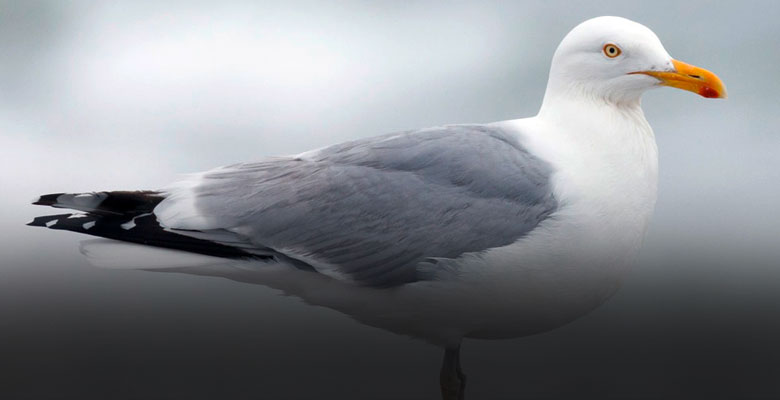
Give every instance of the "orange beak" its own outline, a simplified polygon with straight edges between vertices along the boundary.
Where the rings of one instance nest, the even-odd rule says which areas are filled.
[[[637,71],[630,74],[643,74],[651,76],[661,81],[661,85],[673,87],[693,92],[707,98],[727,98],[725,86],[721,80],[713,73],[707,70],[676,60],[671,60],[676,71]]]

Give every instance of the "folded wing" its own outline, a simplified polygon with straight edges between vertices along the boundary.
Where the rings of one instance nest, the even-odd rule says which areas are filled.
[[[497,128],[479,125],[457,125],[387,135],[345,143],[294,157],[273,158],[258,162],[239,164],[210,171],[163,191],[164,198],[153,211],[162,226],[173,230],[229,231],[260,248],[272,250],[330,276],[372,286],[392,286],[430,277],[418,267],[422,263],[437,259],[453,259],[462,255],[508,245],[524,237],[554,212],[557,206],[550,187],[551,170],[548,164],[529,153],[516,139]]]

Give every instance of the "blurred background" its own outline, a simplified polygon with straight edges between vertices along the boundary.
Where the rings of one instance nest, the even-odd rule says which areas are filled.
[[[633,2],[621,1],[433,2],[366,1],[362,2],[0,1],[0,381],[0,396],[7,399],[46,398],[289,398],[294,399],[438,398],[439,348],[362,325],[334,311],[310,306],[261,286],[197,276],[94,268],[79,254],[78,243],[87,237],[23,226],[33,217],[51,211],[28,205],[38,195],[52,192],[159,188],[186,173],[271,155],[296,153],[345,140],[446,123],[480,123],[535,115],[540,106],[552,54],[562,37],[579,22],[600,15],[620,15],[653,28],[673,57],[717,72],[729,88],[727,101],[710,101],[680,90],[662,89],[648,93],[642,102],[660,148],[660,191],[656,214],[638,265],[619,294],[595,312],[554,332],[510,341],[465,341],[462,354],[470,399],[559,398],[777,398],[780,394],[780,186],[780,113],[778,109],[780,50],[780,2],[688,1]]]

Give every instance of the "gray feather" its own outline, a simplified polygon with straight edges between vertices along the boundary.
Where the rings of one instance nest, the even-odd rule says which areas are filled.
[[[550,186],[551,168],[547,163],[533,156],[513,137],[494,127],[478,125],[455,125],[387,135],[335,145],[300,158],[276,158],[254,163],[239,164],[210,172],[196,189],[196,210],[211,220],[219,221],[221,228],[240,232],[256,244],[311,263],[324,265],[362,284],[376,286],[391,286],[426,278],[419,265],[436,265],[435,259],[454,259],[465,253],[477,252],[510,244],[528,234],[558,208]]]

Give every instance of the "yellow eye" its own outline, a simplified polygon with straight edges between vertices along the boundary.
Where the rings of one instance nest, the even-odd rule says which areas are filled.
[[[617,45],[613,44],[610,43],[603,46],[603,52],[606,56],[610,58],[614,58],[620,55],[621,54],[621,50],[620,49]]]

